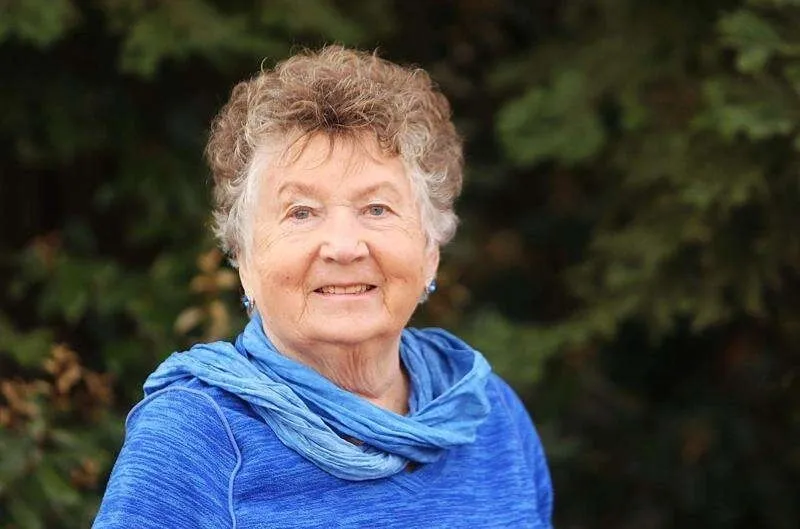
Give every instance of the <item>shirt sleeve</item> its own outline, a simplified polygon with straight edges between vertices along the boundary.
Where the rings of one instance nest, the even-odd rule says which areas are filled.
[[[183,388],[167,388],[148,397],[133,409],[128,418],[125,441],[113,470],[93,528],[98,529],[123,528],[222,528],[235,526],[230,488],[241,457],[223,412],[210,396],[198,390]]]
[[[535,427],[524,405],[512,388],[505,382],[498,378],[503,398],[513,417],[525,451],[524,456],[535,472],[537,507],[543,526],[552,528],[553,501],[553,489],[549,470],[543,446]]]

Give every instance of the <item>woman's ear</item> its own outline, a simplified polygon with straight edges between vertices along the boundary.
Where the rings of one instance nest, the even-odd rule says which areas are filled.
[[[424,272],[425,284],[428,285],[431,281],[435,279],[437,272],[440,259],[440,253],[439,246],[435,245],[427,250],[425,259]]]
[[[238,263],[238,272],[240,280],[241,285],[245,295],[251,296],[252,292],[251,288],[252,284],[250,280],[249,268],[246,259],[242,258],[243,259],[237,259]]]

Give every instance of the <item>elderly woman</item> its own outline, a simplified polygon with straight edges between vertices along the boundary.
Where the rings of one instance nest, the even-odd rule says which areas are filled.
[[[417,305],[434,292],[440,247],[453,237],[457,220],[452,208],[462,181],[461,143],[450,120],[449,104],[422,69],[407,69],[365,53],[330,46],[319,52],[299,54],[239,85],[215,121],[207,150],[215,185],[215,227],[222,246],[238,267],[251,320],[235,343],[207,343],[171,356],[145,381],[145,399],[129,413],[125,440],[94,527],[152,528],[380,527],[419,528],[485,527],[550,528],[552,493],[543,449],[523,405],[508,386],[494,374],[481,354],[441,329],[416,330],[405,327]]]

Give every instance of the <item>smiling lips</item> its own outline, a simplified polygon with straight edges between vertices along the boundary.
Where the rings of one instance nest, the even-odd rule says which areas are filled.
[[[375,288],[375,285],[363,284],[355,284],[353,285],[329,285],[316,289],[315,292],[323,294],[334,295],[353,295],[362,294]]]

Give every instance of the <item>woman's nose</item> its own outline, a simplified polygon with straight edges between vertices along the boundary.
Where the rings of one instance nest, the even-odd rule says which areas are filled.
[[[325,221],[322,242],[320,248],[320,257],[325,261],[341,263],[347,263],[360,260],[367,256],[369,252],[363,233],[364,228],[359,223],[355,213],[348,208],[342,207],[331,213]]]

